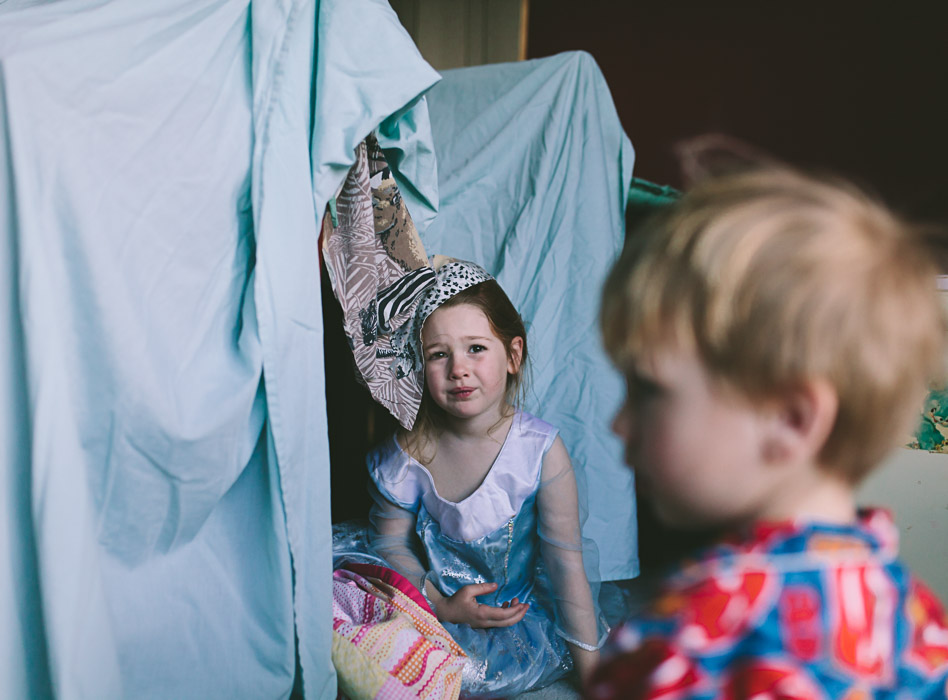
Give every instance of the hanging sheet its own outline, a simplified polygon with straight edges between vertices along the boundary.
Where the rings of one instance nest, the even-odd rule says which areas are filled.
[[[528,324],[528,346],[533,368],[527,409],[558,427],[581,476],[585,475],[589,514],[584,531],[600,548],[600,580],[629,578],[638,574],[636,525],[632,475],[622,464],[619,442],[607,429],[624,392],[622,379],[611,367],[600,346],[597,318],[602,281],[622,246],[625,211],[634,157],[632,146],[621,127],[604,78],[592,58],[586,53],[568,53],[537,60],[448,71],[427,96],[439,170],[440,214],[421,236],[427,252],[475,261],[495,275]]]
[[[279,85],[287,68],[298,70],[298,83],[285,86],[283,95],[268,109],[269,123],[257,132],[254,164],[261,169],[261,188],[255,191],[254,210],[258,213],[257,306],[262,340],[272,443],[278,458],[289,540],[294,559],[296,621],[306,697],[335,697],[335,679],[329,656],[331,645],[331,533],[328,442],[326,430],[322,324],[317,256],[319,219],[354,163],[357,145],[375,130],[418,227],[431,217],[437,202],[437,186],[426,104],[422,95],[440,77],[422,58],[386,0],[320,0],[317,13],[314,74],[303,46],[295,57],[272,66],[270,77],[255,82],[255,86]],[[302,84],[311,80],[313,86],[308,179],[285,171],[288,158],[303,165],[304,153],[298,149],[298,140],[310,123],[301,102],[294,116],[281,108],[287,99],[310,99]],[[299,187],[309,188],[305,206]],[[313,22],[304,12],[299,21]]]
[[[3,556],[2,619],[19,621],[0,630],[0,697],[118,698],[207,696],[214,678],[219,692],[237,691],[248,684],[274,697],[293,677],[289,563],[282,517],[262,488],[273,475],[257,446],[266,413],[260,388],[261,360],[252,300],[246,293],[253,251],[249,197],[251,128],[248,4],[175,1],[157,8],[138,3],[90,2],[3,5],[0,9],[3,126],[2,313],[4,360],[0,443],[17,453],[4,460]],[[251,673],[265,663],[274,670],[265,675]]]
[[[420,94],[436,80],[384,0],[332,0],[250,4],[245,0],[170,0],[159,5],[103,0],[75,0],[69,3],[0,2],[0,337],[0,574],[0,697],[119,698],[287,697],[293,685],[297,636],[306,697],[335,697],[331,644],[329,477],[317,255],[318,216],[351,165],[355,144],[377,126],[398,158],[419,210],[432,212],[437,200],[433,179],[411,180],[431,154]]]

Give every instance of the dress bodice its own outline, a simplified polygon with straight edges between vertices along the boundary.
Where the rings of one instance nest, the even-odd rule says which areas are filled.
[[[517,597],[523,600],[531,592],[539,555],[536,500],[543,459],[556,437],[557,429],[538,418],[523,412],[516,414],[499,454],[482,482],[474,492],[459,502],[448,501],[439,495],[430,472],[402,449],[394,437],[369,458],[370,475],[381,493],[397,505],[416,514],[416,531],[428,555],[429,576],[445,595],[451,595],[465,585],[488,582],[498,583],[498,588],[493,594],[479,598],[484,603],[499,604]]]

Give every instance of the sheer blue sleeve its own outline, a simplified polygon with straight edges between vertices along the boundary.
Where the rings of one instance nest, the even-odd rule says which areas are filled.
[[[550,579],[551,591],[554,598],[557,630],[563,638],[581,648],[590,651],[600,648],[609,629],[596,603],[598,597],[598,583],[591,584],[587,571],[598,571],[598,553],[595,543],[582,536],[582,523],[585,518],[585,509],[580,501],[576,475],[562,440],[557,437],[544,459],[537,501],[539,514],[538,531],[541,542],[541,555]]]

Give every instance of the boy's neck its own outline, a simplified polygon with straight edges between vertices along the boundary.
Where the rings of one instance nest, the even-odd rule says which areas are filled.
[[[813,465],[809,472],[794,483],[785,484],[781,487],[782,493],[769,507],[762,509],[756,520],[773,522],[786,521],[814,521],[843,524],[855,523],[857,511],[853,486],[847,481],[817,465]]]

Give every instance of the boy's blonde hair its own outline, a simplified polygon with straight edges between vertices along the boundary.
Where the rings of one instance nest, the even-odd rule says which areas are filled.
[[[902,223],[885,208],[849,185],[811,178],[782,168],[742,173],[705,181],[630,237],[604,288],[601,322],[606,349],[620,368],[651,351],[669,345],[695,352],[711,375],[753,400],[763,400],[812,378],[829,380],[839,395],[836,423],[819,456],[820,463],[856,484],[910,429],[930,381],[941,378],[946,327],[936,290],[936,268],[920,232]]]

